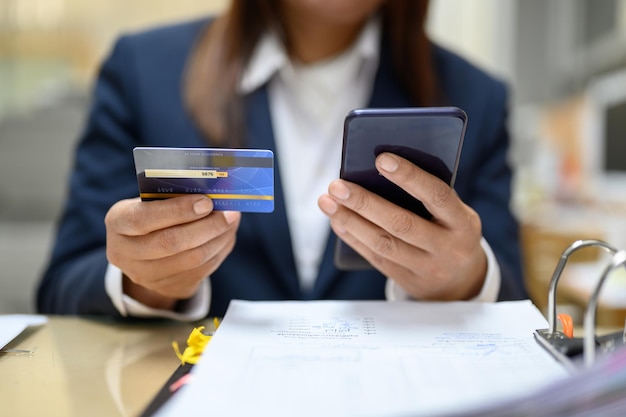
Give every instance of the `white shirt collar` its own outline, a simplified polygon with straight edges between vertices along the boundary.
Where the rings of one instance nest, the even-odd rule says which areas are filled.
[[[238,88],[238,92],[242,94],[248,94],[270,81],[270,80],[276,73],[289,64],[289,58],[283,44],[274,31],[267,31],[262,37],[260,41],[257,45],[246,68],[239,82]],[[381,33],[381,23],[379,18],[376,17],[369,20],[357,39],[353,47],[357,50],[359,55],[366,61],[377,63],[379,56],[379,44]]]

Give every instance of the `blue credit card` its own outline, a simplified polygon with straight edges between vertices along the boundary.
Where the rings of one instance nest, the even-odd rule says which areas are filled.
[[[188,148],[136,147],[133,151],[140,196],[143,201],[165,199],[188,194],[203,194],[213,199],[214,210],[227,210],[247,212],[274,212],[274,159],[272,150],[256,149]]]

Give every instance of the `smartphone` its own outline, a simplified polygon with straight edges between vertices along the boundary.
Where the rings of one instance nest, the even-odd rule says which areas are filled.
[[[462,109],[455,107],[417,107],[411,108],[359,109],[353,110],[345,117],[340,178],[356,183],[394,203],[427,219],[432,217],[421,202],[396,185],[379,174],[375,167],[375,159],[380,153],[389,152],[399,155],[444,181],[453,188],[467,123],[467,115]],[[349,270],[372,269],[371,265],[355,251],[341,240],[337,239],[334,257],[335,265],[340,269]]]

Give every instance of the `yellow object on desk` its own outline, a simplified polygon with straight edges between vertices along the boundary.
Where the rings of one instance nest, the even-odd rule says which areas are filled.
[[[205,326],[200,326],[193,329],[187,340],[187,346],[181,354],[178,343],[175,341],[171,342],[177,357],[181,360],[181,365],[184,365],[185,363],[196,364],[209,341],[212,337],[212,334],[207,335],[201,332],[205,329]],[[219,326],[219,320],[214,317],[214,324],[216,330]]]

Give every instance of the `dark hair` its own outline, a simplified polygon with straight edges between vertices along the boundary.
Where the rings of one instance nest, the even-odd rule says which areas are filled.
[[[284,34],[280,7],[276,0],[233,0],[227,12],[209,23],[190,56],[184,86],[184,99],[191,116],[212,145],[236,147],[243,145],[244,131],[243,122],[244,118],[242,98],[236,93],[237,83],[260,38],[267,28],[275,27],[289,50],[288,40]],[[429,0],[388,0],[381,7],[380,11],[383,21],[383,33],[390,45],[394,69],[400,81],[406,88],[415,105],[420,106],[435,105],[438,100],[438,89],[431,50],[431,43],[425,32],[425,24]]]

